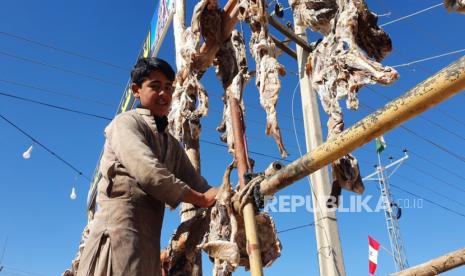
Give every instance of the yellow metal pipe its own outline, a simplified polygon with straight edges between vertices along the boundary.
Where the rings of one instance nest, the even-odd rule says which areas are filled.
[[[387,104],[382,108],[369,115],[337,136],[327,141],[316,148],[311,152],[296,160],[273,175],[265,179],[261,184],[260,191],[266,195],[272,195],[278,191],[290,185],[300,179],[318,170],[324,166],[340,158],[413,117],[414,117],[450,97],[465,89],[465,56],[421,83],[403,95]]]

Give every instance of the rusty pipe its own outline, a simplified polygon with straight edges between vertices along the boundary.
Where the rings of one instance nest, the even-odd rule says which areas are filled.
[[[264,195],[271,195],[304,177],[318,170],[324,166],[338,159],[386,132],[390,130],[459,92],[465,88],[465,56],[464,56],[421,83],[400,97],[388,103],[382,108],[369,115],[360,121],[336,136],[317,147],[311,152],[296,160],[275,174],[267,178],[261,183],[260,190]]]
[[[240,188],[244,187],[246,183],[245,182],[244,175],[248,170],[246,150],[243,138],[243,127],[242,112],[240,108],[238,100],[232,97],[229,101],[234,138],[234,150],[237,167]],[[244,207],[242,211],[244,219],[245,228],[247,243],[247,251],[249,258],[251,276],[259,276],[263,275],[260,245],[257,234],[257,228],[255,220],[255,210],[252,203],[247,203]]]

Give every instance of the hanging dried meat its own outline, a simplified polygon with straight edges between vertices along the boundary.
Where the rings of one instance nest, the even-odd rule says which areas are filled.
[[[217,195],[217,201],[211,211],[210,229],[205,241],[201,246],[214,261],[214,270],[213,275],[230,275],[235,270],[237,266],[243,266],[249,269],[249,261],[247,251],[247,247],[244,220],[242,216],[233,209],[233,205],[236,193],[232,188],[230,181],[230,175],[233,165],[231,164],[227,169],[224,175],[223,182]],[[273,221],[267,213],[259,213],[255,218],[259,235],[262,263],[265,267],[269,266],[280,256],[281,248],[281,244],[277,236],[275,226]]]
[[[465,13],[465,0],[444,0],[444,4],[448,10],[449,11],[454,11],[462,13]]]
[[[234,138],[232,126],[231,115],[229,104],[229,99],[233,98],[237,99],[241,107],[242,114],[244,117],[245,109],[242,95],[246,85],[251,77],[247,65],[245,45],[243,37],[237,30],[233,30],[230,39],[222,45],[216,56],[214,63],[216,67],[216,72],[222,83],[225,90],[223,97],[224,104],[222,121],[217,128],[218,131],[222,133],[221,140],[228,144],[229,153],[234,154]]]
[[[198,80],[198,76],[200,72],[201,61],[204,59],[200,53],[200,44],[202,37],[207,45],[217,44],[221,43],[222,33],[222,24],[221,13],[216,0],[202,0],[195,6],[191,24],[191,27],[186,29],[183,34],[184,44],[181,48],[181,53],[184,69],[179,72],[176,78],[176,87],[172,99],[172,105],[169,117],[168,115],[170,131],[178,140],[188,144],[190,140],[198,140],[200,133],[200,118],[207,115],[208,111],[208,96],[206,91]]]
[[[312,86],[318,94],[324,110],[330,117],[328,121],[328,139],[340,133],[344,128],[343,114],[338,100],[346,99],[346,106],[350,109],[358,109],[359,104],[357,96],[359,89],[368,84],[389,84],[395,81],[400,75],[391,67],[384,67],[379,63],[392,49],[391,41],[387,34],[377,26],[377,16],[369,11],[363,0],[333,0],[329,1],[315,0],[289,0],[297,16],[297,24],[309,27],[320,32],[325,36],[316,46],[314,51],[308,57],[306,68],[307,74],[311,76]],[[333,186],[331,195],[337,199],[342,188],[363,194],[364,188],[361,178],[357,160],[352,155],[348,154],[332,164]]]
[[[214,264],[213,275],[230,275],[236,268],[239,264],[239,249],[236,243],[238,222],[235,214],[233,211],[231,197],[232,199],[233,192],[230,180],[230,174],[234,166],[231,163],[226,170],[223,178],[223,182],[217,194],[217,201],[211,211],[210,222],[210,227],[206,242],[200,246],[206,251],[208,255],[214,259]]]
[[[300,26],[307,27],[311,28],[313,31],[323,33],[321,34],[327,35],[331,30],[331,21],[334,17],[337,11],[337,5],[336,0],[289,0],[289,4],[294,12],[295,24]]]
[[[163,275],[177,276],[190,275],[192,274],[192,269],[196,261],[195,257],[199,251],[198,245],[200,244],[205,234],[208,230],[208,226],[210,221],[210,210],[204,209],[197,209],[195,215],[191,218],[181,223],[172,237],[166,249],[161,252],[161,262]]]
[[[245,20],[249,25],[252,32],[249,44],[250,52],[256,63],[256,84],[259,90],[260,98],[260,102],[265,111],[267,116],[266,135],[272,135],[279,149],[281,155],[284,159],[288,154],[282,141],[282,137],[278,122],[276,110],[276,106],[281,86],[279,75],[285,75],[285,68],[276,60],[276,46],[268,34],[268,20],[266,12],[266,2],[263,0],[242,0],[239,4],[239,20]]]
[[[202,0],[197,3],[195,7],[192,21],[191,26],[193,32],[201,34],[205,42],[208,46],[222,44],[222,12],[218,5],[217,0]]]

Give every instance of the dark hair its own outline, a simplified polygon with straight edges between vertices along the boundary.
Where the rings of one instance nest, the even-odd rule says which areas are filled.
[[[169,63],[164,60],[159,58],[152,57],[150,58],[140,58],[135,65],[131,73],[131,82],[141,86],[143,82],[147,79],[151,73],[158,70],[162,72],[166,76],[168,80],[173,81],[175,80],[175,73]]]

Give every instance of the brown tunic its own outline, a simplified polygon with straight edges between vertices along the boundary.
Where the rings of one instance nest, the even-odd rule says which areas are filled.
[[[105,130],[106,140],[99,169],[104,177],[99,183],[97,201],[98,206],[88,240],[87,239],[78,270],[77,276],[98,275],[160,275],[160,234],[166,204],[175,209],[189,187],[202,193],[210,188],[205,179],[196,172],[178,141],[166,131],[158,133],[154,117],[148,109],[136,109],[118,115]]]

